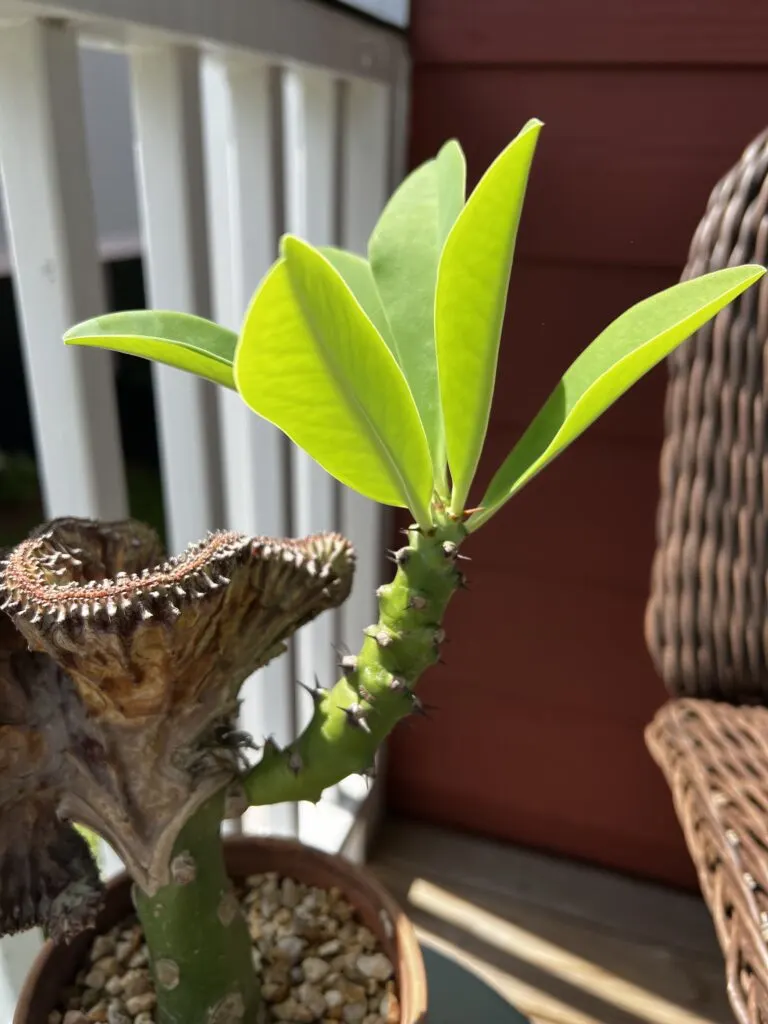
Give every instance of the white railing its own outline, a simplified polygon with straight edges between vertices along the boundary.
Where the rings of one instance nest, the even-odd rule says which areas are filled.
[[[46,513],[120,518],[129,511],[110,354],[64,348],[60,336],[70,324],[105,310],[83,113],[80,66],[81,47],[120,47],[130,63],[135,163],[148,306],[191,311],[237,328],[250,295],[275,255],[279,236],[284,230],[361,251],[387,194],[402,173],[408,69],[403,38],[345,12],[306,0],[69,0],[56,4],[0,0],[0,164],[29,395]],[[258,739],[271,733],[280,744],[290,741],[309,715],[308,698],[295,684],[296,677],[330,682],[336,675],[334,641],[356,646],[371,615],[384,543],[380,510],[333,482],[273,428],[255,418],[236,397],[167,367],[152,366],[167,533],[174,551],[216,527],[280,535],[338,528],[355,541],[360,555],[354,594],[341,612],[328,614],[302,631],[291,653],[260,672],[244,686],[243,721]],[[284,806],[248,811],[243,828],[294,835],[328,849],[339,849],[348,840],[366,791],[361,779],[350,779],[313,806]],[[8,999],[31,944],[0,946],[0,1021],[10,1015]]]

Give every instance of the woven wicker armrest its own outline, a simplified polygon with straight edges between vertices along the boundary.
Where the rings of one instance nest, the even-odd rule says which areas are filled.
[[[672,792],[676,811],[712,917],[725,960],[729,999],[738,1021],[744,1024],[768,1024],[768,707],[740,707],[698,699],[679,699],[665,704],[646,731],[647,747],[665,775]]]

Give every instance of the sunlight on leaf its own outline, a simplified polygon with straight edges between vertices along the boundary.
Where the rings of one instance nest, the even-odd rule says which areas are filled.
[[[319,247],[318,251],[325,257],[340,274],[370,320],[397,360],[399,358],[389,324],[377,290],[370,265],[365,258],[345,250],[333,247]]]
[[[278,427],[334,477],[365,496],[387,505],[408,506],[421,524],[428,524],[433,472],[426,440],[414,401],[397,362],[344,281],[323,255],[302,240],[289,236],[282,243],[283,256],[262,282],[247,312],[235,358],[235,377],[238,390],[250,408]]]
[[[438,269],[435,313],[438,369],[449,465],[453,483],[451,509],[456,514],[463,509],[480,456],[489,420],[510,272],[530,167],[542,123],[532,119],[486,171],[448,235]]]
[[[389,200],[371,236],[368,249],[371,269],[394,340],[397,356],[413,395],[429,442],[438,485],[443,492],[447,489],[445,470],[446,459],[444,431],[437,373],[434,312],[438,265],[446,239],[464,205],[466,172],[464,156],[459,144],[452,140],[444,145],[435,159],[427,161],[408,176]]]
[[[103,348],[144,358],[183,370],[234,390],[233,364],[237,338],[235,333],[208,320],[189,314],[149,310],[139,310],[108,314],[85,321],[71,328],[63,337],[66,344]]]

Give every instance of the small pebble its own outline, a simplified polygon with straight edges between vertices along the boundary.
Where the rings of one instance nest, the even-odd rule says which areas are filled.
[[[345,1004],[345,999],[341,992],[336,989],[329,989],[324,992],[324,997],[328,1010],[331,1011],[337,1008],[341,1008]]]
[[[107,1019],[108,1024],[132,1024],[132,1020],[121,1003],[114,1002],[108,1006]]]
[[[288,935],[278,939],[274,951],[275,958],[288,960],[291,963],[298,963],[306,946],[306,941],[297,936],[292,935]]]
[[[93,965],[94,969],[100,970],[105,974],[107,978],[112,977],[117,971],[119,967],[117,959],[114,955],[107,955],[95,961]]]
[[[317,950],[318,956],[325,958],[332,957],[340,953],[342,949],[342,943],[337,939],[332,939],[322,944]]]
[[[348,1004],[343,1007],[342,1014],[342,1020],[347,1024],[359,1024],[367,1014],[367,1003],[358,1003]]]
[[[324,979],[330,970],[330,965],[322,957],[313,957],[304,958],[301,965],[304,977],[307,981],[314,984]]]
[[[124,941],[117,944],[115,952],[116,957],[119,963],[126,963],[135,950],[135,945],[129,941]]]
[[[123,991],[125,998],[130,998],[141,995],[150,991],[152,987],[151,979],[148,970],[136,969],[131,969],[123,977],[122,981],[123,985]]]
[[[133,1020],[133,1024],[154,1024],[154,1018],[150,1012],[142,1012],[137,1015]]]
[[[298,904],[300,897],[300,892],[299,887],[293,879],[287,877],[282,880],[281,887],[281,901],[283,908],[294,908]]]
[[[62,1024],[63,1016],[61,1012],[57,1010],[54,1010],[49,1013],[47,1020],[47,1024]]]
[[[124,980],[118,973],[116,975],[108,979],[105,985],[105,991],[112,996],[116,996],[123,992]]]
[[[272,1007],[273,1016],[280,1021],[290,1022],[290,1024],[309,1024],[316,1019],[316,1015],[307,1007],[303,1006],[296,998],[292,997],[281,1003],[277,1004]]]
[[[84,977],[84,984],[89,988],[99,990],[103,989],[107,979],[103,971],[94,968]]]
[[[382,982],[387,980],[393,975],[393,968],[389,959],[382,953],[376,953],[372,955],[362,955],[357,958],[356,964],[357,968],[364,977],[368,978],[372,978]]]
[[[96,936],[90,951],[89,958],[93,964],[106,956],[113,955],[116,950],[116,942],[113,936],[106,934]]]
[[[148,964],[149,960],[147,947],[144,944],[137,952],[132,955],[128,963],[130,968],[137,968],[145,966]]]
[[[144,1011],[152,1010],[156,1004],[156,996],[154,992],[148,992],[141,995],[134,996],[126,1000],[126,1008],[131,1015],[135,1016]]]
[[[366,992],[364,987],[351,981],[344,977],[338,980],[336,986],[337,990],[341,992],[346,1003],[366,1003]]]
[[[295,994],[301,1004],[312,1010],[315,1018],[320,1017],[324,1014],[326,1007],[326,1002],[320,989],[308,982],[304,982],[295,989]]]
[[[70,1010],[64,1015],[63,1024],[89,1024],[88,1019],[85,1014],[78,1010]]]

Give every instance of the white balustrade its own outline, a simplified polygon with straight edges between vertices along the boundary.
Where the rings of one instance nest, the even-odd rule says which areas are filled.
[[[238,329],[251,295],[275,257],[280,234],[290,230],[317,244],[339,244],[360,252],[387,196],[403,172],[408,63],[404,39],[346,11],[308,0],[93,0],[62,0],[54,5],[31,0],[0,0],[0,158],[4,205],[45,514],[120,517],[129,511],[111,354],[62,346],[61,334],[73,323],[106,310],[94,211],[79,65],[79,45],[123,49],[129,62],[138,209],[148,306],[196,312]],[[243,687],[242,723],[260,743],[268,734],[284,745],[307,723],[311,703],[295,681],[332,683],[337,671],[335,645],[357,647],[373,614],[388,526],[379,508],[341,487],[270,425],[253,416],[236,395],[169,368],[152,366],[167,535],[174,551],[219,525],[255,534],[286,535],[338,529],[358,547],[358,567],[353,596],[340,612],[327,613],[301,631],[288,654],[257,673]],[[297,836],[325,849],[362,853],[364,829],[358,814],[369,793],[357,777],[331,789],[319,804],[251,809],[242,828]],[[0,1023],[9,1020],[18,987],[40,938],[35,934],[0,942]],[[399,22],[407,5],[399,0],[393,19]]]

